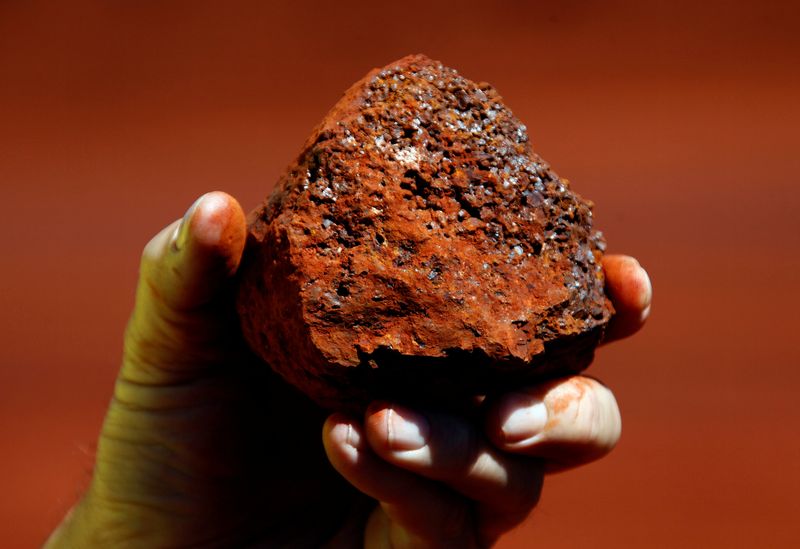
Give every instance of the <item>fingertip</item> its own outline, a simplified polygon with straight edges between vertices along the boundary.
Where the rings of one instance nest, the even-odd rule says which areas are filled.
[[[622,255],[610,255],[605,258],[603,263],[606,276],[606,288],[616,308],[640,312],[649,307],[652,301],[652,286],[648,273],[641,265],[638,260],[630,256]]]
[[[630,282],[632,298],[631,300],[635,308],[641,311],[649,310],[652,300],[652,287],[649,275],[645,268],[634,258],[635,265],[630,268]]]
[[[186,233],[185,239],[201,249],[225,256],[229,274],[235,271],[241,258],[246,236],[246,226],[245,215],[238,201],[227,193],[219,191],[214,191],[202,195],[189,210],[185,219]],[[185,245],[182,241],[178,246]]]
[[[246,235],[246,221],[241,207],[233,197],[223,192],[210,192],[199,197],[180,219],[167,226],[148,242],[142,253],[140,272],[141,303],[153,303],[164,314],[195,312],[221,296],[220,292],[235,274],[242,257]]]
[[[368,406],[364,415],[364,423],[367,433],[381,432],[386,431],[386,426],[387,420],[386,415],[391,408],[391,403],[380,401],[373,401]]]
[[[212,191],[201,196],[192,208],[194,212],[191,216],[191,229],[196,241],[209,245],[215,245],[224,239],[226,232],[237,232],[244,223],[244,214],[240,205],[233,197],[223,191]]]
[[[323,425],[323,433],[329,440],[339,442],[347,442],[347,432],[355,421],[344,413],[334,412],[326,419]]]
[[[614,307],[616,313],[606,331],[605,342],[621,339],[637,332],[644,324],[650,314],[652,301],[652,285],[648,273],[635,258],[623,255],[609,255],[604,258],[603,265],[606,277],[606,292]]]
[[[487,435],[496,447],[507,452],[546,459],[549,472],[566,469],[596,460],[611,451],[619,439],[621,432],[621,419],[618,406],[612,392],[603,384],[595,379],[583,376],[572,376],[529,388],[516,393],[505,395],[493,403],[487,415]]]
[[[358,458],[359,451],[363,445],[361,432],[355,420],[341,413],[335,413],[327,418],[323,426],[323,445],[329,458],[335,467],[341,471],[342,466],[350,466],[356,462]]]

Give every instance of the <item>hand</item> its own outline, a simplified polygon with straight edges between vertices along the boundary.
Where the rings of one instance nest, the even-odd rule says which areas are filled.
[[[99,440],[92,482],[84,497],[50,539],[50,546],[83,547],[169,547],[317,546],[347,523],[350,509],[358,509],[358,500],[368,501],[351,487],[329,466],[318,437],[325,414],[277,377],[247,351],[241,339],[232,299],[233,277],[242,254],[246,231],[244,215],[237,201],[223,193],[209,193],[198,200],[181,221],[172,223],[149,242],[143,252],[135,307],[125,333],[123,361]]]
[[[573,376],[520,390],[482,404],[484,425],[453,415],[413,410],[391,403],[372,403],[363,420],[334,413],[324,425],[324,444],[332,464],[349,482],[379,502],[368,523],[365,534],[366,548],[489,547],[503,534],[524,520],[538,501],[545,473],[561,471],[596,460],[610,451],[619,439],[621,428],[620,413],[612,393],[595,378]],[[617,311],[607,331],[605,343],[628,336],[639,330],[649,314],[652,292],[648,276],[635,259],[614,254],[605,258],[606,289]]]
[[[243,212],[236,201],[223,193],[209,193],[196,202],[183,218],[160,232],[144,249],[135,308],[126,331],[122,365],[98,444],[95,471],[88,491],[47,542],[50,547],[320,546],[327,540],[331,546],[439,546],[462,539],[476,546],[491,543],[501,532],[519,522],[535,503],[544,470],[567,467],[595,458],[610,448],[618,435],[619,416],[611,393],[589,378],[575,378],[504,397],[486,405],[488,413],[484,431],[461,418],[410,411],[388,404],[373,403],[364,422],[335,414],[326,421],[323,436],[330,464],[318,440],[324,413],[253,358],[241,340],[232,303],[232,283],[243,249],[246,229]],[[625,336],[636,330],[644,319],[646,276],[630,259],[610,257],[606,264],[609,291],[619,312],[610,335]],[[508,426],[531,430],[536,424],[536,397],[544,397],[547,425],[527,440]],[[408,442],[392,424],[406,421],[418,450],[407,449]],[[474,460],[455,454],[461,448]],[[365,533],[363,523],[374,508]]]

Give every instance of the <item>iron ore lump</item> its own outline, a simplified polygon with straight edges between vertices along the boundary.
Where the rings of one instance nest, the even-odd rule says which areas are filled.
[[[576,372],[586,368],[614,310],[603,292],[602,235],[592,228],[592,204],[579,198],[531,148],[525,125],[515,118],[491,85],[469,81],[452,69],[421,55],[412,55],[372,72],[351,87],[312,133],[295,162],[287,168],[268,200],[250,214],[248,238],[237,302],[243,332],[251,348],[275,370],[325,408],[359,408],[376,397],[445,403],[553,376]]]

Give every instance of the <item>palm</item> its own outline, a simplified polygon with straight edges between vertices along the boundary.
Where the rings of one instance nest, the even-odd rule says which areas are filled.
[[[126,493],[129,507],[145,505],[158,510],[161,516],[170,517],[169,525],[150,529],[159,546],[183,546],[208,543],[222,546],[231,544],[282,545],[292,539],[295,544],[312,546],[336,533],[360,495],[333,470],[325,456],[319,437],[325,413],[275,375],[240,345],[234,343],[229,359],[208,367],[205,374],[179,386],[150,388],[133,392],[134,402],[115,399],[101,437],[98,459],[98,477],[111,493]],[[115,455],[132,461],[129,468],[101,468],[104,455]],[[125,393],[126,381],[120,380],[117,393]],[[153,451],[153,441],[158,444],[158,451]]]

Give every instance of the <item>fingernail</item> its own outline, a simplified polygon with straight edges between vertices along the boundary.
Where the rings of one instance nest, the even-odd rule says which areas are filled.
[[[361,444],[361,439],[358,431],[356,431],[351,423],[347,423],[346,428],[345,443],[349,446],[355,449],[359,448]]]
[[[354,462],[358,459],[359,451],[362,445],[359,433],[350,422],[336,424],[332,429],[330,435],[331,439],[336,443],[340,451],[344,453],[348,458]]]
[[[188,236],[191,218],[206,195],[204,194],[197,199],[188,209],[184,215],[180,223],[176,228],[172,238],[173,249],[177,251],[181,250],[185,246]]]
[[[501,427],[506,443],[517,443],[533,437],[541,433],[544,429],[548,420],[548,412],[544,401],[530,395],[519,393],[515,393],[506,396],[504,407],[510,411]]]
[[[424,416],[405,408],[394,405],[386,410],[386,416],[389,447],[393,450],[403,451],[420,449],[426,445],[429,432],[429,426],[427,421]]]

